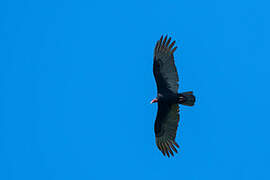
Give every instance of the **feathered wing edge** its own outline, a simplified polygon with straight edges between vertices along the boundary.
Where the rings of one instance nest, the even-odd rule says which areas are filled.
[[[177,151],[176,147],[179,148],[179,146],[175,141],[175,140],[170,139],[166,139],[163,137],[159,138],[156,138],[156,143],[158,148],[162,153],[165,157],[167,155],[169,158],[171,153],[172,156],[174,156],[174,152],[177,153],[179,152]]]
[[[154,54],[157,55],[159,51],[166,51],[172,55],[174,55],[172,54],[176,51],[177,47],[176,45],[173,49],[173,45],[174,46],[176,41],[173,41],[170,45],[171,40],[171,38],[170,36],[167,41],[167,36],[168,38],[167,34],[163,40],[163,34],[160,39],[161,40],[158,40],[155,47]]]

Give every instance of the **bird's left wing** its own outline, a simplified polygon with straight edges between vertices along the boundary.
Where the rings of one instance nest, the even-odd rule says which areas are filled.
[[[175,141],[176,134],[179,120],[179,106],[178,104],[174,104],[158,103],[158,111],[157,116],[155,122],[155,127],[154,127],[156,139],[156,144],[159,149],[163,154],[164,155],[168,155],[166,156],[170,157],[170,153],[173,157],[174,155],[173,150],[176,154],[177,152],[176,146],[178,148],[180,147],[179,146]]]
[[[167,35],[163,40],[163,36],[162,35],[160,39],[156,44],[154,52],[154,58],[153,71],[157,86],[158,93],[165,94],[176,94],[178,91],[178,82],[179,80],[177,70],[175,65],[174,58],[173,54],[177,48],[177,46],[174,47],[175,42],[174,40],[171,44],[171,38],[167,38]]]

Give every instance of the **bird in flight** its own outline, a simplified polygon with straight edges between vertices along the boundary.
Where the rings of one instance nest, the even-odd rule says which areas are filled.
[[[174,152],[177,153],[177,149],[179,146],[175,141],[177,129],[179,121],[179,104],[189,106],[193,106],[195,102],[195,97],[192,91],[180,93],[178,93],[179,81],[177,70],[174,62],[174,58],[173,54],[177,48],[177,46],[174,47],[175,41],[171,42],[171,38],[161,36],[160,40],[157,41],[154,51],[154,55],[153,72],[155,79],[157,87],[157,97],[150,102],[152,103],[158,103],[158,110],[154,126],[155,135],[156,139],[156,144],[158,148],[164,155],[170,157],[170,155],[174,156]]]

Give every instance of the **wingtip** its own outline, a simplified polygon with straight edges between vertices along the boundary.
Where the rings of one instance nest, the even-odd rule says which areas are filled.
[[[171,49],[173,47],[176,42],[175,40],[170,44],[169,49]]]
[[[178,47],[176,46],[172,49],[171,54],[173,54],[175,52]]]
[[[162,43],[162,47],[165,47],[165,44],[167,40],[167,34],[164,38],[163,42]]]
[[[168,48],[168,46],[171,40],[171,37],[168,38],[170,39],[168,39],[166,44],[165,47]]]
[[[162,42],[163,38],[163,35],[161,35],[161,37],[159,41]]]
[[[178,148],[180,148],[180,146],[174,141],[172,141],[174,145]]]
[[[164,141],[156,141],[157,146],[160,151],[162,152],[163,156],[170,158],[170,157],[174,157],[174,155],[178,153],[177,147],[178,149],[179,147],[179,146],[175,141],[171,139],[168,139]]]

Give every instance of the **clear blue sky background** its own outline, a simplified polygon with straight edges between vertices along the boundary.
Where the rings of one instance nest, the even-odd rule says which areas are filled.
[[[244,0],[237,1],[231,0],[181,1],[177,0],[159,1],[92,1],[65,1],[7,0],[0,3],[0,180],[7,180],[106,180],[110,179],[127,180],[139,179],[224,180],[232,179],[241,180],[270,180],[269,112],[270,42],[269,4],[267,1]],[[178,49],[175,55],[176,62],[180,77],[180,91],[193,90],[197,97],[196,107],[182,107],[180,124],[176,139],[182,148],[175,158],[164,158],[155,146],[153,126],[157,109],[156,105],[149,105],[150,100],[156,96],[156,87],[152,73],[153,47],[162,34],[168,34],[177,40]]]

